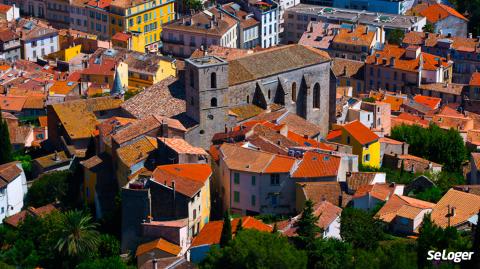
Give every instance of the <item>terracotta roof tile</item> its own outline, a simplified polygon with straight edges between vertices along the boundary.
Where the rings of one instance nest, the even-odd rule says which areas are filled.
[[[371,143],[376,141],[380,138],[368,128],[364,125],[358,121],[353,121],[353,122],[343,125],[342,128],[357,141],[361,144],[363,145]]]
[[[306,178],[329,177],[337,177],[338,171],[340,164],[340,157],[326,154],[308,151],[304,155],[298,166],[294,171],[291,176],[293,178]]]
[[[287,156],[276,155],[267,166],[264,171],[264,173],[289,173],[291,169],[295,162],[295,158]]]
[[[471,86],[480,86],[480,72],[474,72],[471,77],[469,84]]]
[[[377,184],[369,185],[363,185],[359,187],[353,196],[353,198],[359,198],[369,194],[373,197],[380,200],[385,201],[392,195],[395,189],[395,187],[390,184],[383,184],[375,183]]]
[[[283,72],[287,70],[295,69],[301,67],[327,62],[331,60],[328,53],[313,48],[309,48],[301,45],[287,45],[247,55],[244,57],[229,61],[229,85],[231,86],[266,77]]]
[[[18,162],[12,162],[0,165],[0,187],[4,187],[15,179],[23,172],[17,165]]]
[[[91,99],[70,101],[51,105],[63,126],[69,135],[71,139],[79,139],[90,138],[98,122],[94,113],[95,112],[115,109],[119,108],[123,100],[110,97],[100,97]]]
[[[351,196],[343,192],[342,187],[340,182],[297,182],[296,184],[301,187],[306,198],[312,201],[316,204],[320,203],[325,200],[337,206],[342,207],[346,206],[351,199]]]
[[[116,150],[116,153],[121,161],[128,167],[130,167],[148,158],[149,154],[153,151],[157,149],[157,142],[156,138],[145,136],[131,144],[121,147]]]
[[[446,18],[450,16],[454,16],[465,21],[468,21],[464,16],[454,9],[446,5],[442,4],[432,4],[434,5],[430,5],[421,11],[420,14],[421,15],[427,18],[427,21],[431,23],[435,23]]]
[[[448,227],[448,215],[452,212],[448,212],[448,208],[454,208],[454,214],[450,218],[450,225],[454,227],[460,225],[464,223],[472,216],[478,213],[480,209],[480,196],[452,189],[450,189],[440,200],[433,209],[431,214],[431,218],[434,223],[443,228]]]
[[[167,165],[157,166],[152,175],[152,180],[162,185],[171,186],[172,182],[175,181],[175,190],[189,197],[193,197],[205,184],[210,177],[212,173],[211,167],[207,164],[173,164],[171,165]]]
[[[137,257],[149,252],[155,249],[158,249],[168,253],[175,256],[179,255],[182,249],[181,247],[175,244],[169,242],[164,239],[160,238],[159,239],[143,244],[142,244],[137,247],[136,254]]]
[[[49,154],[35,159],[32,161],[44,169],[54,166],[59,165],[68,165],[70,161],[70,158],[68,158],[65,152],[61,150],[61,152]]]
[[[262,173],[274,158],[275,154],[270,153],[251,149],[244,148],[240,146],[224,143],[220,148],[221,155],[224,161],[228,168],[233,170],[251,172]]]
[[[340,28],[340,30],[333,40],[334,43],[338,43],[357,46],[365,46],[370,47],[374,45],[375,31],[366,31],[368,26],[358,25],[355,29],[351,30],[350,29]]]
[[[345,77],[363,80],[365,75],[364,76],[365,68],[365,63],[363,62],[352,60],[341,58],[334,58],[333,61],[332,70],[336,77]]]
[[[191,145],[185,140],[181,138],[173,138],[159,137],[158,139],[167,146],[179,154],[185,154],[204,155],[208,155],[208,154],[203,148],[195,147]]]
[[[117,131],[112,137],[114,141],[120,145],[143,135],[148,134],[156,129],[159,129],[164,123],[168,124],[168,128],[173,128],[182,132],[186,131],[185,127],[177,120],[161,116],[151,115],[136,121],[130,124],[124,128]]]
[[[122,105],[122,109],[126,111],[133,116],[137,118],[144,118],[151,115],[159,115],[167,117],[171,117],[186,111],[186,104],[184,98],[185,93],[182,82],[176,78],[171,76],[147,88],[128,100]]]
[[[23,221],[26,217],[28,215],[36,217],[42,217],[48,214],[59,210],[52,204],[48,204],[37,208],[31,207],[29,207],[25,210],[23,210],[18,213],[4,219],[3,222],[13,227],[18,227]]]
[[[382,220],[386,222],[391,222],[395,216],[412,217],[414,214],[414,217],[420,213],[418,210],[414,210],[413,208],[420,209],[420,211],[424,209],[432,209],[436,204],[405,196],[401,196],[394,194],[388,200],[381,209],[377,212],[376,216]]]
[[[432,109],[437,109],[439,106],[442,100],[441,98],[426,96],[421,95],[417,95],[413,97],[415,102],[425,105]]]
[[[0,96],[0,107],[2,110],[19,112],[23,110],[24,105],[27,100],[27,97],[23,96]]]
[[[464,84],[452,83],[429,83],[423,84],[423,82],[420,86],[420,89],[434,92],[450,94],[460,96],[462,93],[465,86]],[[433,98],[435,97],[430,97]]]
[[[373,184],[372,183],[374,179],[377,174],[376,172],[351,172],[351,173],[347,178],[346,180],[348,189],[351,190],[356,191],[360,186]]]
[[[204,245],[214,245],[220,243],[221,232],[223,228],[223,221],[212,221],[207,223],[200,232],[192,241],[191,247],[196,247]],[[270,232],[273,230],[272,227],[266,224],[261,221],[249,216],[245,216],[247,217],[242,217],[242,229],[254,229],[260,231],[266,232]],[[237,225],[239,219],[233,219],[231,222],[232,230],[232,234],[235,234]]]

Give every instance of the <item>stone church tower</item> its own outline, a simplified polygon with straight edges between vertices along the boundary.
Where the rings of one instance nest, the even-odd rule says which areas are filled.
[[[190,140],[192,144],[206,148],[210,145],[210,139],[215,133],[222,132],[227,128],[233,127],[235,121],[228,116],[229,105],[228,98],[228,63],[220,58],[213,56],[207,56],[200,58],[186,60],[186,81],[185,90],[186,88],[187,115],[199,124],[190,133]]]

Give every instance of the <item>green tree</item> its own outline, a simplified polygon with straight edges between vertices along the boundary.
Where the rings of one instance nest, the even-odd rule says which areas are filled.
[[[309,268],[324,269],[338,269],[351,268],[353,260],[353,250],[351,244],[335,239],[328,239],[324,240],[320,239],[316,239],[314,243],[314,247],[309,255]]]
[[[298,221],[295,223],[296,231],[302,244],[302,247],[307,249],[311,247],[319,233],[323,232],[321,228],[317,224],[319,217],[314,215],[314,208],[313,210],[314,203],[310,200],[306,200],[305,203],[304,208],[300,217]]]
[[[62,214],[62,227],[60,237],[56,246],[57,250],[64,255],[73,259],[74,261],[82,258],[89,257],[96,252],[99,242],[99,234],[96,230],[97,224],[93,222],[90,215],[78,210],[69,211]]]
[[[387,31],[386,36],[388,43],[393,44],[401,44],[403,40],[405,34],[403,30],[395,29],[393,30],[391,30]]]
[[[49,173],[45,174],[33,182],[32,186],[30,187],[26,196],[25,201],[27,206],[39,207],[44,205],[50,203],[58,201],[64,202],[68,199],[67,194],[69,186],[69,180],[72,172],[66,171],[56,171]]]
[[[442,197],[443,195],[441,189],[435,186],[430,188],[429,188],[421,192],[414,194],[414,197],[418,199],[435,203],[439,201]]]
[[[199,11],[203,10],[203,5],[201,1],[199,0],[187,0],[186,5],[187,8],[195,11]]]
[[[433,25],[429,23],[428,23],[422,28],[423,32],[434,33],[435,31],[434,25]]]
[[[348,207],[342,211],[341,218],[341,236],[345,241],[350,243],[356,248],[361,248],[369,250],[375,249],[378,245],[378,243],[383,237],[383,230],[380,221],[367,212],[362,210]]]
[[[99,236],[98,249],[97,253],[101,258],[105,258],[113,256],[119,256],[120,254],[120,244],[119,240],[115,237],[111,235],[107,234],[102,234]]]
[[[120,258],[119,256],[115,256],[113,257],[109,257],[98,259],[91,260],[87,260],[81,263],[74,268],[78,269],[95,269],[99,268],[106,269],[125,269],[129,268]]]
[[[0,110],[0,164],[2,164],[10,162],[13,160],[13,150],[12,145],[10,141],[8,126],[6,122],[3,118],[2,116],[1,109]]]
[[[244,268],[248,269],[252,268],[264,268],[287,269],[306,268],[307,262],[306,254],[302,251],[296,249],[289,243],[287,238],[269,233],[259,231],[251,229],[247,229],[238,234],[228,245],[221,249],[213,247],[208,254],[206,259],[200,264],[200,268],[228,268],[237,269]]]
[[[410,126],[404,125],[394,127],[391,132],[391,137],[394,139],[406,142],[410,145],[409,152],[414,155],[431,160],[432,161],[444,165],[444,170],[451,172],[460,172],[462,163],[463,163],[467,156],[467,151],[462,138],[457,130],[452,129],[448,130],[444,130],[432,123],[428,128],[423,128],[417,125]]]
[[[227,245],[232,239],[232,230],[230,216],[228,210],[226,210],[224,216],[224,221],[222,230],[221,235],[220,242],[220,246],[223,247]]]
[[[15,161],[20,161],[23,169],[27,176],[28,179],[30,175],[31,177],[32,169],[32,158],[30,155],[26,154],[16,153],[13,158],[14,158]]]
[[[242,222],[242,218],[239,218],[238,223],[237,221],[236,232],[237,233],[243,230]]]
[[[15,242],[14,246],[5,252],[1,253],[1,259],[7,263],[26,268],[32,268],[38,265],[40,258],[38,254],[32,241],[30,240],[19,239]]]

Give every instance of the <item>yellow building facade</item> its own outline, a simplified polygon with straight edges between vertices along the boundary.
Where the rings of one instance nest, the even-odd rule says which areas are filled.
[[[126,31],[139,34],[138,37],[143,39],[144,46],[145,46],[150,50],[157,50],[163,23],[164,24],[175,19],[174,1],[170,0],[152,0],[143,2],[131,0],[117,4],[112,2],[110,10],[111,14],[110,27],[112,34],[122,31]],[[139,44],[132,46],[138,49],[132,49],[139,51],[138,47],[142,45],[140,41]],[[131,40],[134,42],[139,40]]]
[[[340,139],[340,144],[348,145],[352,147],[352,153],[358,156],[359,165],[370,166],[370,167],[379,168],[381,163],[379,137],[368,128],[358,121],[355,121],[344,125],[338,125],[334,126],[334,130],[335,129],[341,128],[342,132]]]

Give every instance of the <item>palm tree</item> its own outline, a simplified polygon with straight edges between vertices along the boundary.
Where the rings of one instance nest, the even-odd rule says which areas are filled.
[[[95,230],[98,224],[93,222],[91,216],[87,213],[86,215],[83,211],[74,210],[62,214],[62,224],[61,236],[57,243],[56,247],[59,252],[73,258],[78,258],[83,256],[87,256],[95,252],[99,242],[99,233]]]

